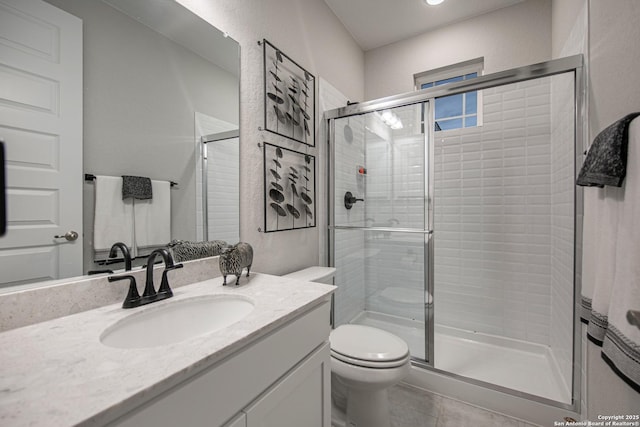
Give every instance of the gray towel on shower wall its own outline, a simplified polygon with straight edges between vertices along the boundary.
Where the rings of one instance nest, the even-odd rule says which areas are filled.
[[[152,186],[151,179],[146,177],[130,176],[122,176],[122,199],[131,198],[144,200],[147,199],[152,199]]]
[[[603,187],[605,185],[621,187],[626,174],[626,169],[628,146],[628,128],[629,124],[640,112],[636,112],[628,115],[614,123],[598,134],[590,148],[586,158],[578,176],[576,184],[582,186],[592,186]]]

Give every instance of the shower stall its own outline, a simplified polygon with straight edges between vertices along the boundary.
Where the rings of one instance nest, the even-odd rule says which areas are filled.
[[[351,105],[326,112],[329,147],[329,262],[337,268],[334,324],[355,323],[369,325],[395,333],[409,344],[414,372],[430,371],[489,390],[554,407],[577,412],[580,398],[580,332],[575,302],[580,286],[576,275],[579,258],[581,196],[573,183],[582,157],[583,97],[582,56],[574,56],[372,101]],[[439,107],[454,99],[474,105],[475,118],[459,117],[454,130],[440,119]]]

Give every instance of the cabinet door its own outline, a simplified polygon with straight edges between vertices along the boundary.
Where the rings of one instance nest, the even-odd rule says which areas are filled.
[[[266,392],[254,403],[245,410],[247,417],[247,427],[330,427],[330,353],[329,344],[326,343],[292,370],[287,376],[282,379]]]

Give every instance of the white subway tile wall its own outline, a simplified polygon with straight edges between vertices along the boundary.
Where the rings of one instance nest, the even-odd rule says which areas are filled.
[[[402,128],[393,130],[382,123],[377,114],[368,115],[369,132],[365,149],[367,173],[364,178],[366,186],[365,206],[367,225],[375,227],[395,227],[421,229],[426,228],[425,199],[425,138],[422,129],[423,107],[419,104],[392,109],[402,123]],[[366,234],[366,309],[423,322],[425,317],[425,255],[423,234],[379,232],[373,231]]]
[[[484,126],[436,133],[435,148],[435,308],[436,322],[448,326],[549,345],[551,321],[551,207],[550,82],[548,78],[484,90]]]
[[[335,160],[334,164],[335,182],[335,211],[334,224],[339,225],[364,226],[365,220],[364,203],[356,203],[351,210],[347,210],[344,205],[344,195],[348,191],[360,198],[364,193],[364,183],[357,170],[357,165],[364,165],[365,129],[365,122],[362,116],[335,120]],[[335,319],[336,325],[347,323],[365,309],[365,282],[366,278],[364,265],[365,237],[363,231],[335,230],[335,264],[336,270],[335,283],[338,287],[335,294]]]
[[[417,321],[423,323],[425,319],[425,301],[427,297],[425,293],[424,281],[425,273],[424,269],[425,265],[424,237],[420,234],[400,233],[368,232],[367,236],[366,249],[368,256],[365,261],[366,286],[365,291],[366,299],[365,310],[387,314]]]
[[[316,171],[317,177],[317,188],[316,199],[323,202],[328,200],[329,189],[328,180],[325,174],[327,173],[330,159],[330,148],[327,142],[329,138],[328,126],[324,126],[323,122],[318,128],[318,138],[316,139],[318,148],[317,167]],[[333,109],[343,107],[347,105],[349,101],[347,97],[340,91],[320,76],[318,80],[318,105],[321,117],[324,122],[326,112]],[[329,214],[326,207],[317,209],[316,214],[317,225],[319,229],[319,265],[328,265],[330,257],[328,239],[329,235],[329,231],[327,227],[329,223]]]
[[[239,137],[226,140],[218,141],[210,143],[207,170],[207,188],[208,240],[223,240],[230,244],[236,244],[239,240],[239,222],[240,218],[239,205],[239,194],[240,190],[238,177],[239,155]]]
[[[214,178],[211,169],[211,160],[216,163],[219,157],[217,151],[218,147],[213,145],[208,148],[210,165],[208,173],[203,170],[203,145],[201,141],[201,137],[227,131],[237,130],[238,126],[199,112],[195,112],[194,119],[195,136],[194,140],[196,176],[195,180],[196,218],[196,228],[195,233],[196,241],[208,240],[226,240],[234,244],[239,238],[239,204],[230,210],[230,203],[226,202],[219,204],[219,199],[224,198],[228,200],[233,197],[233,192],[239,196],[239,180],[238,175],[239,153],[239,147],[225,147],[221,156],[225,158],[222,165],[229,173]],[[216,227],[214,233],[204,231],[204,209],[203,184],[207,179],[207,204],[209,216],[208,221],[209,228]],[[223,224],[218,225],[218,217],[213,213],[217,210],[221,211]],[[216,195],[212,193],[215,188],[220,189]],[[235,144],[239,145],[239,138],[234,138]],[[234,230],[230,233],[226,230]]]

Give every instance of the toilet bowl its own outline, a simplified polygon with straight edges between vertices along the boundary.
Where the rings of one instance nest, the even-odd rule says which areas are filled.
[[[344,409],[346,426],[390,427],[387,389],[401,381],[408,374],[410,357],[408,346],[402,339],[388,332],[368,326],[347,324],[339,326],[331,332],[330,337],[332,378],[344,386],[343,391],[346,395],[346,406]],[[333,397],[338,397],[336,392]]]
[[[368,326],[348,324],[339,326],[330,333],[332,384],[332,424],[337,427],[347,426],[368,427],[390,427],[387,389],[401,381],[409,373],[410,357],[408,345],[400,338],[386,331]],[[312,282],[332,283],[336,268],[324,267],[312,267],[284,276]]]

